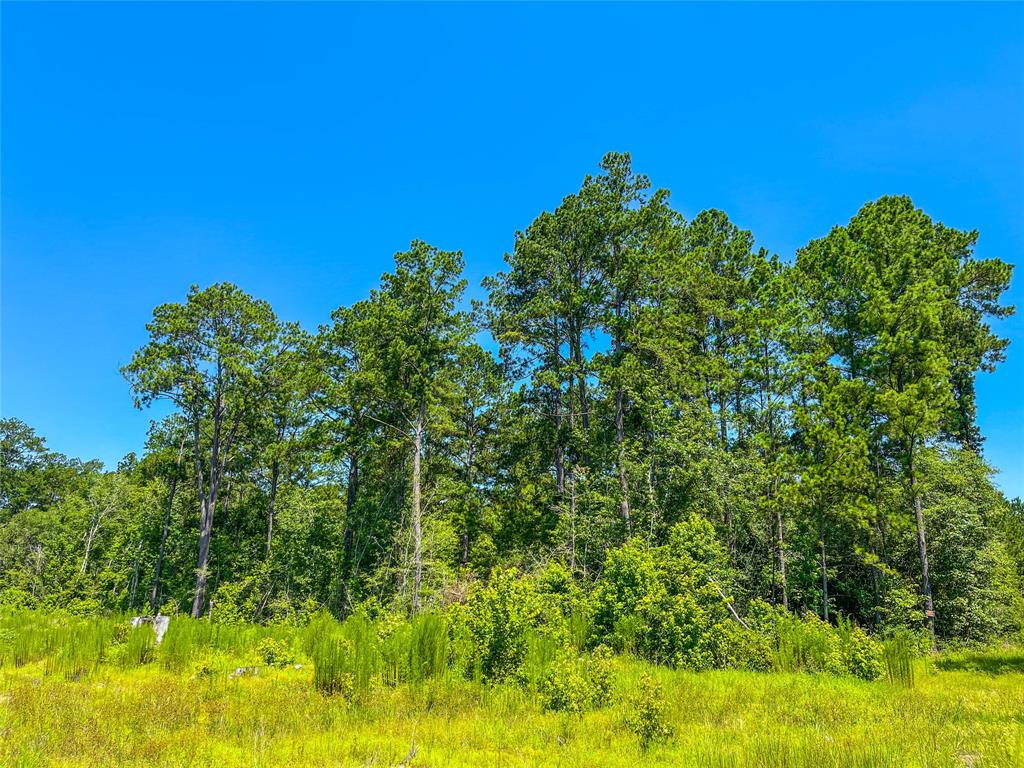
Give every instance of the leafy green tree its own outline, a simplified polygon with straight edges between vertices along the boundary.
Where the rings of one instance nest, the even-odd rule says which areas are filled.
[[[220,283],[201,290],[193,285],[184,304],[167,304],[157,307],[147,328],[151,338],[122,370],[133,389],[137,408],[159,399],[169,400],[178,408],[191,430],[195,475],[200,505],[200,529],[192,617],[200,616],[206,604],[214,516],[229,460],[242,431],[275,386],[270,371],[281,345],[281,327],[268,303],[254,299],[229,283]]]
[[[465,286],[462,255],[457,252],[443,251],[416,240],[409,250],[395,255],[395,271],[382,276],[381,286],[339,318],[352,362],[348,385],[364,409],[362,415],[407,443],[410,451],[409,487],[412,548],[412,571],[411,602],[414,613],[420,610],[424,568],[423,537],[424,487],[424,456],[433,429],[445,420],[457,397],[458,366],[466,350],[472,329],[469,315],[458,308]]]
[[[973,386],[967,383],[978,369],[991,369],[1002,357],[1006,344],[984,323],[987,315],[1005,316],[1011,309],[999,305],[999,297],[1008,285],[1010,267],[997,260],[975,260],[972,252],[978,233],[957,231],[932,220],[906,197],[884,197],[863,207],[846,227],[837,227],[825,238],[812,242],[798,254],[798,265],[809,278],[810,301],[822,315],[831,347],[848,377],[867,383],[886,448],[900,464],[916,525],[926,620],[934,638],[935,614],[920,486],[920,458],[924,448],[951,427],[962,435],[972,431],[962,418],[973,410]]]

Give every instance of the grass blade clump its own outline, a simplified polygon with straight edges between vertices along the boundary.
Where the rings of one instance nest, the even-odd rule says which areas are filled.
[[[361,612],[357,612],[348,618],[341,626],[341,636],[352,645],[351,673],[354,693],[358,695],[364,695],[370,690],[373,679],[381,672],[382,662],[379,636],[373,622]]]
[[[894,685],[909,688],[914,688],[914,670],[915,644],[912,634],[903,628],[893,632],[883,643],[883,656],[889,681]]]
[[[155,633],[152,627],[148,625],[143,625],[132,629],[128,632],[125,648],[120,660],[123,667],[141,666],[154,660],[155,656],[156,640]]]
[[[349,698],[353,691],[353,676],[351,672],[353,651],[351,642],[337,635],[321,637],[312,648],[312,657],[314,668],[314,685],[318,691],[326,695],[334,695],[339,694]]]
[[[521,676],[524,683],[533,691],[537,691],[545,681],[550,669],[555,662],[561,649],[557,640],[549,636],[544,635],[534,629],[529,629],[526,634],[526,651],[521,669]]]
[[[182,616],[173,618],[159,648],[160,665],[165,669],[173,671],[182,671],[188,669],[202,650],[211,648],[213,628],[208,621],[194,619]]]
[[[449,635],[447,623],[441,615],[434,613],[424,613],[414,618],[411,623],[411,631],[409,635],[409,660],[410,682],[420,683],[427,679],[441,675],[447,671],[449,651]]]
[[[46,638],[46,674],[59,675],[67,679],[77,679],[93,671],[100,663],[113,635],[113,628],[110,622],[99,619],[91,619],[81,620],[70,619],[53,628]]]
[[[15,667],[20,667],[43,658],[46,652],[46,635],[53,623],[51,619],[38,612],[24,610],[12,612],[0,620],[0,666],[9,664]]]

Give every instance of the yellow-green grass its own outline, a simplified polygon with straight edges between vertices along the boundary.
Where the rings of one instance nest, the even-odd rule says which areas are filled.
[[[652,668],[637,661],[619,659],[612,705],[580,716],[543,712],[534,697],[517,686],[490,687],[448,677],[390,687],[377,684],[357,703],[319,693],[312,684],[312,668],[261,669],[256,676],[171,671],[154,662],[134,669],[106,664],[77,679],[47,672],[43,661],[0,669],[0,765],[119,766],[568,766],[973,766],[1024,766],[1024,674],[1012,664],[995,665],[996,673],[931,663],[919,667],[913,688],[820,675],[725,671],[694,673]],[[642,753],[637,738],[624,725],[629,698],[644,670],[652,672],[660,682],[673,738]]]

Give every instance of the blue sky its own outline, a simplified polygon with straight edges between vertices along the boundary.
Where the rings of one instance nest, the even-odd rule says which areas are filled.
[[[189,285],[228,280],[271,302],[280,316],[314,328],[335,307],[363,297],[413,237],[464,251],[471,285],[500,268],[515,231],[576,187],[607,150],[630,151],[636,168],[673,192],[674,205],[688,215],[717,206],[784,258],[881,194],[904,193],[947,225],[981,230],[979,253],[1019,264],[1024,247],[1024,5],[709,5],[109,4],[5,3],[2,8],[2,116],[0,146],[2,214],[2,413],[29,421],[56,451],[111,462],[143,444],[150,413],[136,412],[118,369],[145,340],[144,326],[156,304],[183,299]],[[1002,471],[998,481],[1008,494],[1024,496],[1024,319],[1019,315],[998,326],[1013,341],[1006,364],[978,380],[979,412],[987,458]],[[1008,301],[1024,306],[1024,275],[1017,274]]]

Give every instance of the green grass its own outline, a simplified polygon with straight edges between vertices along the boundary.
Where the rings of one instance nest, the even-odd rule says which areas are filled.
[[[535,766],[675,766],[708,768],[927,767],[1011,768],[1024,765],[1024,676],[1019,649],[965,652],[915,662],[895,647],[886,653],[898,671],[873,683],[825,674],[724,671],[696,673],[666,670],[622,656],[614,660],[611,704],[579,715],[546,711],[530,684],[486,685],[472,681],[465,661],[444,665],[462,653],[436,616],[384,630],[361,618],[339,624],[325,616],[302,630],[252,627],[223,628],[174,619],[164,643],[155,650],[112,620],[58,620],[36,615],[34,624],[23,616],[0,618],[0,766]],[[644,674],[650,676],[670,738],[653,741],[645,753],[632,722]],[[231,677],[235,667],[256,664],[256,644],[266,636],[288,645],[300,666],[261,666],[258,676]],[[536,640],[528,662],[537,676],[551,650]],[[20,651],[14,625],[36,637],[29,661]],[[65,625],[92,628],[81,651],[65,632]],[[913,684],[907,686],[898,670],[905,662],[912,666]],[[316,677],[345,683],[315,685]]]
[[[1000,675],[1010,673],[1024,674],[1024,649],[1012,648],[992,649],[983,652],[971,651],[964,651],[948,654],[935,660],[935,664],[940,670],[951,671],[971,671],[994,675]]]

